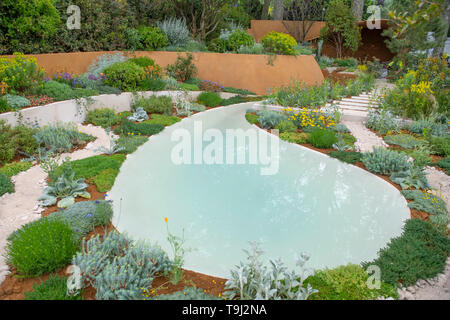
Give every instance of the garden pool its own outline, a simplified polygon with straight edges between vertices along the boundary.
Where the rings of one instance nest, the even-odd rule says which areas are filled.
[[[186,253],[184,268],[210,275],[227,278],[231,269],[246,257],[242,249],[249,249],[249,241],[261,241],[265,259],[281,258],[290,268],[295,267],[295,257],[306,251],[312,256],[307,266],[315,268],[332,267],[374,259],[379,249],[385,246],[391,238],[400,235],[405,220],[410,217],[406,201],[396,189],[384,180],[363,170],[309,149],[279,140],[279,171],[273,175],[261,175],[261,168],[267,165],[243,164],[237,165],[215,164],[175,164],[171,159],[172,148],[179,143],[171,139],[172,133],[182,128],[194,133],[194,124],[201,122],[203,129],[215,128],[224,133],[226,129],[241,128],[265,132],[248,123],[243,115],[252,103],[238,105],[213,109],[187,118],[152,137],[125,161],[107,198],[113,201],[114,214],[113,223],[120,232],[126,232],[135,239],[145,239],[152,243],[158,243],[171,257],[172,253],[167,239],[166,216],[171,233],[180,236],[184,228],[185,247],[193,249]],[[239,152],[249,152],[248,148]]]

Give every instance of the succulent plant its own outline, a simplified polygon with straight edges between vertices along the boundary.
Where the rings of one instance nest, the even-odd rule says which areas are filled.
[[[138,107],[132,116],[129,116],[127,119],[131,121],[135,121],[140,122],[150,119],[149,118],[146,111],[141,107]]]
[[[408,189],[412,187],[419,189],[429,189],[431,188],[429,184],[425,173],[423,168],[413,166],[409,169],[404,171],[399,172],[395,172],[390,176],[390,180],[400,185],[404,189]]]

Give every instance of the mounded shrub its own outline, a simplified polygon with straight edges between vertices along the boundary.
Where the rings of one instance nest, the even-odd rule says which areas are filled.
[[[208,107],[216,107],[220,105],[221,105],[222,100],[220,96],[216,93],[212,92],[202,92],[197,98],[197,102],[204,105]]]
[[[388,175],[397,172],[408,170],[412,165],[408,161],[406,156],[402,154],[395,151],[386,149],[382,147],[374,147],[373,152],[367,152],[363,153],[362,160],[365,166],[369,171],[381,174]]]
[[[90,123],[105,128],[111,127],[120,123],[121,119],[120,118],[114,111],[114,110],[107,108],[103,108],[101,109],[97,109],[91,110],[87,113],[85,121],[86,123]]]
[[[184,57],[178,54],[176,61],[172,64],[166,67],[167,74],[171,77],[175,78],[178,82],[185,82],[191,78],[195,77],[197,75],[198,69],[194,63],[194,56],[190,52]]]
[[[399,134],[395,135],[389,135],[384,138],[385,142],[389,144],[396,145],[400,146],[407,149],[412,149],[422,144],[421,140],[417,139],[413,136],[408,134]]]
[[[68,225],[74,232],[76,238],[81,240],[81,238],[85,236],[97,226],[106,226],[112,218],[113,212],[110,203],[103,200],[94,200],[90,201],[83,201],[75,203],[63,210],[54,212],[46,218],[50,220],[58,219]]]
[[[309,137],[309,141],[314,147],[319,148],[332,148],[333,144],[337,142],[338,141],[335,132],[331,130],[327,129],[316,128],[310,133]]]
[[[227,46],[230,51],[236,51],[242,46],[252,46],[256,43],[255,42],[254,38],[249,34],[243,30],[239,29],[235,29],[231,34],[228,39],[228,41]]]
[[[0,97],[0,113],[10,112],[12,109],[11,107],[5,99],[2,98],[4,97]]]
[[[159,96],[153,95],[147,98],[141,97],[136,100],[132,107],[134,110],[140,107],[144,109],[148,113],[157,113],[167,115],[172,115],[173,111],[172,98],[169,96]]]
[[[20,276],[39,276],[45,273],[52,272],[69,263],[79,247],[74,231],[64,222],[57,220],[50,220],[45,217],[25,225],[20,229],[15,232],[8,238],[7,251],[7,262],[12,265]]]
[[[137,29],[139,35],[140,43],[140,49],[151,50],[155,50],[159,48],[165,47],[168,43],[168,37],[158,27],[140,26]]]
[[[27,106],[30,106],[30,100],[24,97],[16,95],[7,94],[3,96],[3,98],[8,104],[12,109],[20,109]]]
[[[286,119],[285,115],[279,112],[271,110],[261,110],[256,113],[258,116],[258,121],[262,128],[267,129],[272,129],[282,121]]]
[[[128,61],[118,62],[108,67],[104,71],[105,76],[106,74],[105,84],[118,88],[124,91],[132,91],[138,88],[141,83],[144,79],[144,69],[140,66],[135,63]]]
[[[419,219],[411,219],[406,222],[401,236],[391,239],[387,246],[378,252],[378,258],[371,262],[363,263],[363,267],[366,268],[371,265],[377,265],[381,270],[381,281],[395,285],[400,285],[409,286],[415,284],[420,279],[425,279],[432,278],[443,271],[446,264],[446,260],[450,253],[450,239],[438,231],[434,229],[432,225]]]
[[[58,152],[70,152],[76,146],[80,146],[86,143],[95,139],[94,137],[84,133],[78,131],[77,126],[72,123],[55,123],[57,124],[43,126],[33,135],[39,145],[44,147],[48,150],[52,150]]]
[[[0,120],[0,164],[4,164],[9,162],[22,153],[33,154],[39,145],[34,137],[35,130],[24,125],[19,125],[12,127],[3,120]]]
[[[279,33],[272,31],[267,34],[261,41],[265,49],[270,52],[277,54],[286,55],[295,55],[295,48],[297,45],[296,39],[287,34],[283,33]]]

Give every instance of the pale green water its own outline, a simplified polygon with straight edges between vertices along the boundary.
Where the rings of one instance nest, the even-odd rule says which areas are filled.
[[[320,268],[371,260],[376,257],[377,251],[386,245],[389,239],[400,234],[403,224],[410,214],[406,202],[397,190],[381,179],[363,170],[302,147],[280,141],[280,158],[279,171],[276,175],[262,176],[258,165],[174,165],[170,158],[172,147],[177,143],[171,141],[171,133],[178,128],[185,128],[192,132],[194,120],[202,122],[203,128],[216,128],[222,131],[231,128],[251,128],[243,116],[252,103],[213,110],[198,114],[164,130],[161,134],[151,137],[149,141],[126,160],[108,197],[114,201],[114,223],[121,232],[126,231],[135,239],[145,239],[158,243],[171,255],[164,218],[168,218],[171,232],[179,236],[185,228],[186,246],[195,249],[186,255],[185,268],[199,272],[228,278],[229,270],[245,258],[242,248],[248,248],[248,241],[260,240],[265,251],[265,258],[281,258],[290,267],[294,267],[294,257],[304,250],[311,254],[309,267]]]

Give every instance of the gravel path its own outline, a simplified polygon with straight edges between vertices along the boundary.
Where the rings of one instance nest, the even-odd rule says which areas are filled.
[[[42,209],[38,207],[37,199],[41,194],[46,185],[45,180],[47,175],[38,165],[32,167],[28,170],[20,173],[12,178],[15,185],[15,193],[11,194],[6,194],[0,197],[0,284],[2,283],[9,271],[8,267],[5,262],[5,247],[7,237],[14,231],[18,229],[23,225],[32,221],[39,219]],[[86,126],[78,125],[79,131],[95,136],[97,139],[87,145],[85,149],[74,151],[76,152],[63,154],[60,159],[64,159],[67,155],[73,160],[83,159],[100,153],[93,151],[101,146],[109,147],[110,141],[104,129],[90,125]]]
[[[446,267],[443,273],[432,279],[420,280],[413,286],[407,288],[403,288],[398,290],[400,300],[450,300],[450,257],[447,261]],[[346,118],[346,110],[343,109],[344,116],[341,122],[347,126],[351,133],[357,140],[355,144],[356,148],[361,152],[372,151],[374,146],[388,146],[383,140],[364,126],[365,116],[360,116],[356,117],[352,114],[348,113]],[[445,200],[448,209],[450,212],[450,176],[432,167],[426,167],[427,178],[431,186],[435,189],[437,189],[433,191]],[[388,88],[389,84],[382,82],[377,82],[377,89],[384,88]]]

